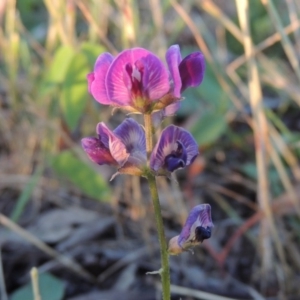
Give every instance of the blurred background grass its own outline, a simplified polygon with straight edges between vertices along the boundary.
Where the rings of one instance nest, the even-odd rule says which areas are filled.
[[[300,5],[298,0],[253,0],[249,1],[193,0],[183,1],[85,0],[1,0],[0,5],[0,197],[1,224],[11,228],[15,221],[24,226],[29,211],[34,207],[36,214],[47,203],[57,206],[68,203],[80,205],[86,200],[105,202],[114,207],[115,217],[118,218],[120,199],[125,201],[130,218],[139,222],[146,216],[146,209],[141,200],[142,190],[139,178],[117,178],[112,184],[108,181],[114,170],[104,167],[98,167],[89,162],[80,147],[80,138],[94,134],[96,124],[101,121],[109,122],[112,128],[125,117],[121,112],[111,113],[111,109],[100,105],[88,95],[86,78],[99,54],[107,51],[115,55],[124,48],[139,46],[149,49],[164,59],[165,52],[170,45],[178,42],[184,56],[192,51],[202,51],[206,57],[207,69],[204,81],[200,87],[185,92],[186,99],[173,121],[191,130],[201,149],[201,156],[187,172],[178,172],[178,185],[161,181],[162,203],[166,197],[164,209],[167,216],[177,219],[176,223],[182,223],[189,208],[202,201],[211,201],[217,234],[206,251],[216,260],[213,269],[220,271],[225,266],[231,276],[232,259],[240,260],[242,256],[227,258],[244,233],[250,241],[255,257],[245,278],[237,278],[261,293],[262,297],[271,296],[275,299],[299,299],[300,291],[298,286],[300,266],[299,246],[300,178],[299,158],[300,100]],[[148,239],[147,226],[142,235],[144,239]],[[229,230],[226,226],[229,219],[233,222]],[[126,191],[119,191],[118,186],[125,187]],[[246,250],[241,246],[240,256]]]

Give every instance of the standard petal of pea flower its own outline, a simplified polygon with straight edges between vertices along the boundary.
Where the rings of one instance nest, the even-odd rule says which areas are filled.
[[[163,130],[159,139],[155,147],[154,148],[150,158],[150,167],[158,174],[164,174],[172,172],[180,168],[183,168],[191,164],[199,153],[197,143],[189,132],[182,128],[178,127],[174,125],[170,125]]]
[[[108,53],[101,54],[98,58],[95,65],[93,73],[88,74],[87,78],[90,92],[97,101],[103,104],[119,107],[134,112],[144,113],[152,110],[153,102],[158,101],[168,93],[170,89],[169,76],[168,70],[160,59],[151,52],[142,48],[133,48],[125,50],[115,57]]]
[[[168,250],[170,255],[176,255],[181,253],[184,251],[188,250],[194,246],[200,244],[206,239],[210,238],[213,225],[211,215],[211,206],[208,204],[201,204],[196,206],[191,210],[184,226],[179,236],[173,237],[170,241]]]
[[[92,161],[100,165],[105,164],[116,166],[119,173],[124,173],[134,175],[142,175],[142,169],[146,164],[147,157],[146,150],[145,134],[143,129],[133,118],[127,118],[113,131],[111,130],[102,122],[97,125],[96,130],[99,137],[88,137],[82,139],[82,147]]]

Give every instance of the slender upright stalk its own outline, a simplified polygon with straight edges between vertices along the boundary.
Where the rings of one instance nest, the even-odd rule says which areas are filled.
[[[163,222],[159,200],[158,192],[157,188],[155,175],[148,171],[147,177],[149,184],[150,192],[154,208],[157,229],[160,246],[161,264],[161,268],[159,272],[161,277],[162,284],[162,288],[163,300],[170,300],[170,282],[169,261],[169,257],[167,249],[167,244],[164,231]],[[151,152],[153,147],[152,132],[152,121],[150,113],[149,115],[144,115],[144,119],[146,139],[146,146],[148,157]]]
[[[146,149],[148,158],[149,160],[149,156],[153,148],[152,130],[152,121],[151,114],[145,114],[144,117],[145,132],[146,138]]]

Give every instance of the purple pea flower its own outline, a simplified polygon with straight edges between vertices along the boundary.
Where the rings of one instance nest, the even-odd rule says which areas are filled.
[[[94,72],[87,75],[88,83],[88,89],[95,99],[102,104],[115,106],[123,108],[132,112],[136,112],[145,113],[153,110],[153,105],[167,94],[170,89],[169,74],[167,69],[159,58],[149,51],[142,48],[133,48],[122,51],[115,59],[110,53],[104,53],[99,56],[94,67]]]
[[[122,108],[131,112],[146,113],[150,113],[164,109],[162,116],[167,116],[175,113],[180,105],[165,108],[175,103],[181,99],[181,92],[187,88],[199,85],[203,79],[205,68],[205,63],[203,55],[199,52],[192,53],[182,60],[179,47],[178,45],[173,45],[168,50],[166,54],[166,58],[169,69],[169,72],[161,60],[151,52],[142,48],[134,48],[125,50],[115,57],[108,53],[101,54],[96,61],[93,72],[87,75],[88,85],[88,90],[99,103]]]
[[[183,91],[189,87],[195,87],[201,84],[203,80],[205,71],[205,60],[203,54],[200,52],[194,52],[190,54],[183,59],[181,57],[180,49],[178,45],[172,45],[167,51],[166,55],[166,59],[169,69],[173,83],[173,92],[174,96],[180,98]]]
[[[210,238],[211,234],[211,230],[213,227],[211,216],[211,206],[208,204],[201,204],[196,206],[191,210],[183,228],[179,236],[176,236],[171,239],[169,243],[169,248],[168,250],[170,255],[176,255],[181,253],[189,249],[194,246],[199,244],[203,242],[203,240]]]
[[[133,118],[126,118],[113,132],[102,122],[97,124],[96,131],[99,137],[89,137],[83,138],[81,142],[84,150],[92,161],[100,165],[106,164],[114,166],[118,168],[118,173],[124,173],[134,175],[141,175],[143,166],[145,166],[147,158],[146,149],[145,134],[143,129]]]
[[[191,164],[199,153],[197,143],[189,132],[179,127],[172,125],[170,125],[163,130],[161,134],[160,138],[157,143],[152,152],[150,159],[150,168],[158,174],[167,174],[176,170],[177,169],[182,168]]]
[[[172,45],[167,51],[166,55],[166,59],[168,66],[171,78],[171,89],[172,97],[169,96],[169,99],[181,99],[181,93],[186,89],[190,87],[195,87],[201,84],[203,80],[206,66],[205,65],[205,60],[203,54],[200,52],[193,52],[183,59],[182,60],[179,45]],[[178,101],[174,102],[170,101],[170,104],[158,112],[153,115],[154,123],[155,124],[159,123],[165,117],[174,115],[180,107],[180,102]]]

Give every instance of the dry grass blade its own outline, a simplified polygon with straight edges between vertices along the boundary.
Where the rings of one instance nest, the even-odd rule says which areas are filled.
[[[135,16],[134,5],[134,1],[130,0],[125,1],[115,0],[116,3],[119,8],[119,11],[121,15],[122,20],[121,24],[123,24],[120,29],[122,33],[122,42],[123,48],[127,48],[134,47],[136,43],[136,36],[135,21],[134,14]]]
[[[300,90],[298,86],[291,79],[291,72],[279,67],[274,60],[269,59],[266,55],[260,53],[257,57],[261,67],[265,72],[262,72],[261,78],[262,82],[267,84],[274,88],[274,89],[279,90],[286,94],[300,106]]]
[[[94,19],[91,13],[86,6],[82,1],[76,1],[76,4],[89,24],[93,27],[98,34],[100,38],[103,43],[107,48],[113,55],[117,55],[118,53],[118,52],[114,46],[108,39],[106,36],[101,30]]]
[[[190,297],[194,297],[197,299],[216,300],[236,300],[233,298],[231,298],[217,295],[210,293],[192,289],[175,285],[171,285],[171,289],[172,293],[176,293],[182,295]]]
[[[209,14],[216,19],[217,22],[226,29],[242,44],[243,44],[243,34],[236,24],[232,21],[230,19],[220,8],[211,1],[210,0],[206,0],[204,1],[200,1],[198,2],[198,6],[199,6],[203,9]],[[244,83],[235,71],[236,70],[231,68],[226,67],[226,70],[228,75],[235,84],[235,85],[239,90],[245,99],[247,99],[248,92],[247,88]]]
[[[39,289],[39,282],[38,271],[36,267],[32,268],[30,272],[32,284],[34,297],[34,300],[42,300],[41,297]]]
[[[8,297],[6,291],[5,283],[4,278],[4,276],[2,264],[1,246],[0,248],[0,299],[3,300],[8,300]]]
[[[276,168],[282,183],[289,196],[293,203],[298,214],[299,216],[300,214],[300,206],[298,201],[298,197],[293,186],[285,169],[284,165],[277,152],[275,147],[274,148],[272,144],[272,146],[268,148],[270,155],[274,165]],[[275,141],[274,143],[273,141],[274,147],[275,145]],[[274,127],[273,130],[274,132]]]
[[[290,179],[280,158],[276,150],[281,154],[287,163],[290,167],[295,179],[299,182],[300,172],[296,157],[288,147],[282,137],[278,132],[275,127],[271,124],[269,124],[269,128],[270,132],[271,140],[274,146],[275,147],[270,147],[269,151],[270,151],[273,162],[277,169],[279,175],[283,184],[295,207],[299,216],[300,214],[300,208],[297,194],[295,189],[292,184]]]
[[[221,24],[242,44],[243,44],[243,34],[233,21],[223,13],[221,9],[210,0],[206,0],[202,1],[198,1],[198,5],[202,7],[202,9],[215,18]]]
[[[255,47],[253,45],[253,51],[252,55],[256,55],[268,47],[274,44],[275,42],[282,41],[283,45],[292,65],[296,73],[299,68],[299,62],[297,59],[287,35],[292,32],[295,32],[295,35],[298,36],[297,32],[300,27],[300,23],[299,19],[297,19],[295,14],[292,14],[292,23],[284,28],[281,23],[278,15],[271,0],[269,1],[270,13],[275,19],[274,23],[278,31]],[[199,1],[198,4],[203,9],[212,16],[230,32],[239,42],[243,43],[243,34],[235,24],[232,20],[223,13],[221,9],[210,0],[203,1]],[[245,63],[247,59],[246,55],[242,55],[227,65],[227,71],[231,76],[235,75],[234,71],[244,63]]]
[[[232,248],[236,241],[252,227],[263,219],[266,216],[262,210],[259,210],[242,224],[228,240],[223,249],[219,254],[216,254],[216,258],[218,261],[221,267],[223,267],[227,257]],[[284,194],[272,201],[272,210],[273,214],[279,217],[287,215],[293,215],[295,212],[293,202],[289,194]],[[296,194],[300,192],[299,186],[296,190]]]
[[[258,201],[262,211],[266,214],[266,219],[261,221],[261,244],[264,275],[272,269],[272,247],[269,233],[271,232],[275,241],[280,259],[285,265],[285,259],[284,252],[277,233],[274,223],[274,219],[271,208],[269,191],[267,154],[268,140],[268,129],[266,117],[263,110],[261,87],[258,74],[258,70],[255,59],[253,55],[253,46],[250,32],[249,15],[249,4],[247,0],[236,0],[238,15],[240,24],[244,37],[244,44],[245,54],[248,59],[249,98],[253,116],[253,123],[257,171],[258,185]]]
[[[215,183],[210,183],[206,185],[207,187],[208,188],[213,190],[224,195],[232,198],[238,202],[243,204],[248,207],[254,211],[257,211],[258,209],[257,205],[242,195],[235,192],[220,185],[214,184]]]
[[[186,12],[182,6],[176,1],[175,0],[171,0],[171,3],[174,9],[185,22],[193,34],[198,45],[207,60],[212,64],[214,63],[214,60],[211,53],[206,44],[203,38],[200,34],[198,29],[196,25],[191,18]]]
[[[164,33],[164,23],[163,12],[161,8],[160,7],[160,1],[158,0],[152,0],[150,1],[149,2],[150,6],[154,24],[156,33],[154,41],[155,43],[154,47],[159,49],[158,54],[162,57],[163,57],[167,46],[166,39]]]
[[[66,3],[55,0],[44,0],[46,6],[51,16],[50,23],[53,28],[53,29],[58,35],[61,40],[62,43],[66,45],[72,45],[72,41],[71,37],[67,34],[66,28],[65,17],[65,6],[62,6]]]
[[[298,23],[299,19],[298,21],[297,10],[296,5],[293,0],[287,0],[286,3],[288,8],[291,25],[292,24]],[[294,36],[296,44],[296,47],[299,52],[300,50],[300,30],[298,29],[294,31]]]
[[[146,246],[142,248],[132,252],[124,257],[120,260],[113,264],[98,276],[97,281],[97,282],[101,282],[100,283],[104,281],[110,276],[116,272],[120,269],[129,264],[135,261],[136,261],[144,256],[146,256],[149,252]]]
[[[0,213],[0,224],[1,224],[16,233],[28,242],[36,247],[51,257],[55,259],[60,263],[81,277],[91,282],[96,282],[95,278],[85,270],[78,264],[70,258],[62,255],[37,238],[33,235],[12,221],[4,215]]]
[[[289,38],[285,32],[280,18],[272,0],[261,0],[262,3],[266,6],[273,21],[274,25],[281,36],[281,39],[282,45],[289,60],[292,66],[299,81],[300,81],[300,69],[299,60],[293,48],[293,46]]]
[[[290,167],[295,179],[299,182],[300,180],[300,167],[299,169],[297,158],[288,147],[284,140],[280,134],[272,124],[269,124],[269,128],[271,137],[278,149],[281,154],[284,158],[287,163]]]
[[[206,44],[195,23],[180,4],[174,0],[170,0],[173,7],[187,25],[193,34],[198,45],[207,60],[211,65],[213,71],[220,84],[223,89],[227,94],[239,111],[243,113],[243,105],[238,97],[233,93],[231,88],[220,71],[220,68],[216,65],[216,61],[212,55]],[[244,115],[245,120],[251,125],[252,120],[246,115]],[[203,30],[208,31],[209,30]]]
[[[257,45],[256,46],[254,50],[254,55],[258,54],[269,47],[270,47],[281,40],[281,35],[277,32],[276,32]],[[245,55],[241,55],[230,63],[229,65],[228,63],[227,70],[228,72],[236,70],[238,68],[247,61],[247,59]],[[284,33],[289,34],[299,29],[300,27],[300,21],[296,19],[296,21],[289,25],[284,28]]]
[[[233,21],[222,12],[223,11],[210,0],[206,0],[204,1],[199,1],[198,5],[202,8],[213,17],[233,35],[238,41],[242,43],[243,34]],[[275,43],[283,39],[283,34],[287,37],[287,34],[297,31],[300,27],[300,20],[294,19],[292,24],[289,25],[282,29],[283,33],[277,32],[272,35],[256,46],[253,45],[253,49],[252,54],[253,56],[258,54]],[[246,55],[242,55],[235,59],[226,67],[226,71],[228,75],[235,84],[243,96],[247,99],[247,92],[245,86],[243,82],[235,71],[238,68],[247,61]],[[300,102],[296,96],[296,101],[299,105]]]

